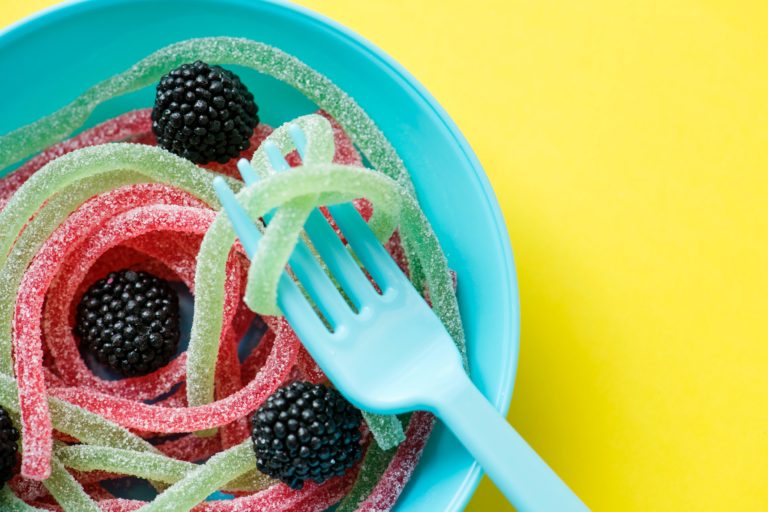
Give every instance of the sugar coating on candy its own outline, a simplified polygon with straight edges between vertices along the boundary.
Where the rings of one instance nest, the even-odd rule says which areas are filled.
[[[254,379],[237,392],[221,400],[201,406],[182,408],[163,407],[144,404],[80,388],[56,388],[49,390],[50,394],[118,423],[123,426],[147,431],[167,433],[192,432],[211,428],[227,424],[257,409],[263,402],[283,381],[292,367],[298,350],[298,340],[290,327],[283,320],[280,327],[277,331],[275,343],[269,357]]]
[[[423,412],[417,412],[412,415],[407,432],[406,440],[399,446],[387,469],[366,500],[359,505],[359,510],[372,511],[387,511],[393,506],[415,468],[433,427],[434,420],[430,413]]]
[[[30,505],[29,505],[14,494],[9,487],[5,486],[0,489],[0,509],[4,512],[37,512],[43,510]]]
[[[439,313],[448,326],[452,333],[456,328],[461,329],[460,323],[458,320],[458,316],[456,316],[456,323],[449,325],[450,322],[446,321],[446,313],[450,313],[451,303],[451,298],[455,304],[455,299],[453,296],[453,292],[450,286],[441,288],[440,286],[434,286],[435,281],[440,285],[440,280],[447,281],[451,279],[445,279],[447,275],[451,275],[446,271],[441,274],[441,269],[439,268],[441,265],[447,269],[444,264],[444,259],[427,257],[429,252],[428,249],[435,249],[436,240],[432,235],[432,239],[428,236],[430,233],[427,226],[426,238],[424,238],[426,249],[413,243],[413,240],[418,240],[420,235],[426,234],[416,229],[422,227],[426,222],[413,198],[407,198],[400,202],[402,210],[401,214],[399,217],[401,224],[401,229],[403,233],[403,239],[406,250],[412,260],[415,254],[416,258],[414,268],[414,277],[418,283],[420,278],[425,278],[426,283],[431,292],[435,306],[436,311]],[[402,173],[402,176],[398,176],[396,172],[391,172],[395,167],[391,167],[388,172],[385,165],[377,164],[376,159],[369,154],[366,154],[369,160],[381,171],[387,172],[393,176],[399,179],[404,175],[405,183],[401,183],[406,191],[406,196],[409,190],[412,192],[412,189],[409,189],[409,184],[408,179],[406,174]],[[332,202],[331,199],[338,200],[344,200],[353,199],[353,197],[348,197],[343,194],[333,193],[335,194],[327,194],[321,198],[328,202]],[[358,144],[365,151],[365,140],[360,141],[360,137],[356,137],[352,126],[345,126],[346,129],[352,133]],[[204,191],[201,195],[209,204],[216,205],[215,198],[211,197],[210,190],[208,190],[207,198]],[[293,69],[289,68],[286,68],[289,76],[285,77],[290,82],[295,79],[296,75],[302,73],[295,73]],[[378,225],[375,221],[374,225],[379,227],[379,234],[386,233],[388,229],[383,229],[380,227],[388,228],[387,224],[380,221],[378,221]],[[315,86],[318,84],[311,81],[315,77],[309,72],[310,79],[304,83],[313,85],[311,86]],[[276,63],[273,61],[269,61],[261,64],[267,67],[270,67]],[[187,189],[195,187],[189,187],[189,183],[184,183],[183,179],[180,186]],[[332,109],[327,109],[336,117],[342,119],[343,117],[333,112]],[[452,295],[447,300],[443,300],[442,297],[446,293]],[[368,127],[364,126],[361,128],[364,130],[372,127],[375,132],[376,128],[372,124]],[[28,214],[24,221],[25,223],[34,212],[35,211],[28,212]],[[221,48],[214,48],[215,52],[227,53],[225,52],[221,52]],[[219,324],[219,332],[224,328],[223,324]],[[267,47],[266,46],[267,52],[276,50]],[[3,144],[0,144],[0,154],[2,154]],[[110,171],[109,165],[105,166],[106,172]],[[135,507],[136,503],[125,505],[128,506]],[[36,209],[43,203],[39,202],[35,208]],[[318,102],[321,106],[325,106],[319,100]],[[383,208],[383,212],[389,210],[388,208]],[[129,169],[133,167],[129,165],[125,167]],[[55,191],[57,189],[53,188],[49,192]],[[138,166],[143,167],[145,162]],[[111,168],[112,169],[117,170],[116,166]],[[424,249],[419,253],[419,248]],[[231,506],[237,506],[234,502]],[[439,246],[436,246],[438,251],[439,254]],[[351,102],[351,100],[347,97],[345,98]],[[56,420],[54,413],[54,424]],[[165,57],[171,58],[167,54]],[[360,111],[364,117],[366,115]],[[307,94],[311,97],[313,94]],[[115,504],[121,506],[124,504]],[[313,508],[307,508],[308,511]],[[305,87],[309,87],[309,85],[305,85]],[[327,182],[326,185],[331,186]],[[44,194],[40,196],[44,198]],[[456,341],[460,341],[458,337]],[[393,470],[392,466],[389,470]],[[226,49],[226,44],[223,45]],[[383,161],[380,157],[380,162]],[[432,265],[436,268],[431,268]],[[172,179],[168,181],[173,181]],[[227,507],[227,505],[222,506]]]
[[[68,468],[80,471],[105,471],[120,474],[126,474],[141,478],[172,484],[177,482],[187,477],[189,473],[197,469],[198,465],[158,454],[146,453],[140,453],[130,450],[82,445],[59,447],[55,452],[58,459]],[[249,491],[257,491],[272,483],[269,478],[263,477],[259,480],[253,479],[244,482]],[[237,485],[230,485],[235,482],[227,482],[223,488],[228,489],[236,489]]]
[[[66,253],[67,246],[73,239],[62,234],[62,238],[51,238],[43,251],[34,260],[31,271],[26,273],[18,296],[14,326],[14,353],[15,369],[19,385],[19,396],[24,434],[23,438],[22,475],[36,479],[48,478],[51,446],[51,424],[46,401],[39,399],[45,396],[45,382],[42,367],[42,351],[40,327],[40,315],[33,312],[42,312],[45,290],[52,277],[39,269],[51,265],[51,259]],[[187,207],[158,205],[132,209],[111,219],[81,247],[84,261],[94,261],[108,249],[107,243],[116,244],[122,237],[131,238],[152,230],[165,229],[202,233],[210,223],[213,215],[211,210]]]
[[[210,63],[243,65],[272,76],[296,88],[335,118],[376,169],[398,181],[415,201],[415,193],[407,171],[397,153],[381,131],[359,105],[346,93],[324,76],[289,54],[265,44],[244,39],[220,37],[184,41],[159,50],[136,64],[125,72],[93,86],[74,102],[55,113],[5,136],[0,142],[0,168],[5,166],[64,137],[83,123],[97,105],[109,98],[130,92],[156,81],[164,74],[182,63],[200,59]],[[450,291],[450,276],[444,255],[427,219],[418,207],[402,218],[403,243],[410,260],[420,264],[413,264],[413,276],[417,289],[421,289],[423,278],[434,295],[434,308],[461,350],[465,354],[463,329],[455,296]]]
[[[60,505],[65,512],[99,512],[98,506],[83,489],[83,488],[65,468],[59,460],[54,458],[52,464],[52,470],[49,478],[44,481],[44,485]]]
[[[72,138],[52,146],[31,159],[12,173],[0,180],[0,211],[4,207],[8,200],[19,187],[36,171],[49,162],[63,155],[84,147],[119,141],[134,142],[141,140],[151,133],[151,108],[128,112],[98,125]]]
[[[59,279],[52,282],[46,305],[44,329],[56,366],[70,385],[86,385],[91,388],[118,393],[129,398],[142,399],[152,398],[165,392],[182,378],[184,373],[184,361],[173,362],[168,366],[143,377],[123,379],[119,381],[106,381],[95,376],[87,367],[78,354],[77,345],[72,334],[72,325],[67,320],[75,291],[94,261],[84,260],[76,249],[81,247],[81,241],[100,227],[110,217],[136,207],[152,204],[171,204],[198,207],[204,206],[185,193],[167,186],[158,184],[141,184],[120,188],[92,199],[79,208],[48,240],[39,252],[27,274],[35,275],[34,288],[38,296],[44,295],[47,290],[41,281],[51,282],[51,276],[59,271]],[[25,313],[40,316],[39,303],[37,310]],[[22,282],[22,288],[31,284]],[[151,388],[145,385],[151,383]]]
[[[203,501],[206,497],[232,480],[252,469],[255,465],[255,456],[248,441],[215,455],[204,464],[191,471],[182,479],[157,496],[151,503],[141,508],[142,512],[173,512],[179,510],[186,510]]]
[[[376,443],[370,443],[365,454],[357,479],[352,487],[338,505],[337,512],[351,512],[358,510],[358,506],[369,496],[383,474],[384,474],[396,452],[396,449],[382,450]]]
[[[166,441],[157,445],[156,448],[162,453],[171,458],[184,461],[192,462],[206,459],[210,457],[221,450],[221,439],[217,436],[212,436],[202,437],[194,435],[186,435],[176,439]]]

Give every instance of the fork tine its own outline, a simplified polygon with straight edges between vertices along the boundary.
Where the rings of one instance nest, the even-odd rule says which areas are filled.
[[[292,325],[298,326],[311,332],[327,332],[325,326],[320,320],[306,299],[301,293],[295,283],[283,271],[278,284],[278,304],[289,319]],[[216,177],[213,183],[216,193],[228,215],[238,236],[249,257],[252,257],[261,238],[261,234],[222,177]]]
[[[409,282],[403,273],[372,232],[365,221],[351,204],[347,203],[328,207],[331,214],[357,256],[384,293],[385,289],[404,284]]]
[[[349,321],[354,313],[334,284],[319,264],[312,253],[303,242],[299,240],[289,260],[290,267],[298,280],[316,304],[334,331],[341,325]]]
[[[291,124],[288,128],[288,132],[292,139],[299,155],[303,160],[305,156],[306,145],[307,143],[306,136],[301,128],[295,124]]]
[[[315,248],[331,273],[341,285],[358,311],[367,302],[373,299],[376,293],[367,278],[341,242],[320,211],[315,210],[310,214],[305,226],[305,230]],[[287,128],[300,157],[304,159],[306,151],[307,140],[303,130],[293,123]]]
[[[305,346],[316,360],[321,361],[329,356],[329,346],[325,334],[329,334],[328,329],[318,316],[306,298],[295,284],[285,272],[281,276],[278,286],[277,304],[280,309]],[[323,361],[327,368],[328,362]]]
[[[334,330],[340,325],[349,320],[353,313],[333,283],[304,242],[299,239],[288,262],[296,277]],[[279,173],[291,168],[277,147],[269,140],[265,145],[265,151],[273,168]],[[302,153],[306,144],[306,140],[302,131],[295,125],[290,125],[289,132]],[[264,220],[267,224],[273,216],[271,213],[264,216]]]
[[[278,172],[281,172],[289,169],[290,167],[278,147],[273,142],[268,140],[263,143],[264,150],[274,170]]]
[[[242,158],[238,161],[237,166],[238,170],[246,186],[249,186],[255,183],[259,180],[259,176],[256,173],[248,160],[244,158]]]
[[[262,235],[222,177],[216,177],[213,181],[214,189],[230,219],[236,233],[250,259],[255,252]]]
[[[375,298],[377,293],[357,263],[338,237],[336,233],[319,210],[313,210],[305,224],[305,230],[313,245],[331,273],[341,285],[358,311],[362,306]]]

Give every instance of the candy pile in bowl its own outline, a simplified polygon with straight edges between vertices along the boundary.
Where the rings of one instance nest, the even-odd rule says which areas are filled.
[[[276,306],[276,283],[301,232],[301,225],[268,231],[252,261],[248,260],[213,192],[212,179],[224,174],[235,191],[245,187],[237,178],[236,163],[243,157],[263,174],[249,195],[260,216],[297,202],[319,205],[352,201],[418,288],[422,289],[462,350],[464,339],[451,274],[433,232],[418,205],[408,173],[387,139],[355,101],[321,74],[279,49],[246,39],[212,38],[180,42],[154,53],[121,74],[95,85],[63,109],[0,138],[0,169],[32,157],[0,181],[0,441],[0,510],[129,511],[261,511],[390,510],[416,465],[433,425],[426,412],[390,418],[360,412],[337,392],[305,350]],[[304,162],[296,154],[286,125],[274,130],[259,121],[259,100],[227,65],[246,66],[294,86],[317,105],[318,111],[290,121],[308,135]],[[101,102],[149,85],[156,86],[154,107],[125,113],[69,139]],[[272,141],[294,167],[279,175],[269,165],[262,143]],[[120,495],[127,477],[146,482],[148,502]],[[180,292],[195,296],[190,332],[185,334]],[[256,331],[259,343],[246,344]]]

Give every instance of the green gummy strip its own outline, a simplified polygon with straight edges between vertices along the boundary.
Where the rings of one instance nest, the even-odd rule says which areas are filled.
[[[175,483],[187,477],[189,473],[198,468],[198,464],[174,459],[161,454],[114,448],[84,445],[56,447],[55,454],[65,467],[82,471],[94,471],[98,470],[141,478],[171,484]],[[225,486],[227,490],[241,490],[256,491],[264,489],[273,483],[271,479],[256,471],[252,471]]]
[[[227,483],[251,470],[257,463],[250,439],[241,444],[215,455],[204,464],[189,473],[182,479],[157,496],[152,502],[140,508],[139,512],[173,512],[190,509],[202,502],[211,494],[222,487]]]
[[[380,477],[388,467],[396,452],[396,449],[384,450],[375,443],[371,443],[366,453],[358,476],[352,488],[339,504],[335,512],[352,512],[356,511],[358,507],[370,494],[378,482]]]
[[[85,492],[82,487],[64,467],[60,461],[55,457],[52,458],[52,469],[51,476],[42,483],[48,490],[65,512],[99,512],[99,507]]]
[[[45,512],[44,509],[40,509],[29,505],[20,499],[12,492],[8,486],[5,485],[0,488],[0,510],[3,512]]]
[[[66,467],[82,471],[93,471],[98,470],[132,476],[167,483],[173,483],[182,479],[187,473],[195,468],[195,464],[188,462],[172,459],[159,454],[123,449],[84,445],[76,445],[57,448],[54,453]]]
[[[199,254],[195,277],[195,287],[196,293],[192,328],[187,353],[187,396],[190,406],[204,405],[214,400],[215,368],[219,350],[219,342],[223,319],[223,309],[219,306],[224,300],[225,275],[226,262],[230,248],[235,239],[234,232],[228,222],[217,219],[209,229],[204,238]],[[307,137],[307,158],[316,161],[331,161],[334,152],[333,139],[328,130],[321,130],[323,126],[330,128],[328,121],[316,114],[295,119],[292,123],[301,128]],[[277,129],[267,138],[272,142],[285,154],[295,149],[285,124]],[[256,172],[263,175],[267,174],[269,167],[268,159],[262,145],[254,154],[252,164]],[[200,312],[209,313],[203,317]]]
[[[398,445],[405,440],[405,434],[400,420],[394,415],[381,415],[372,413],[365,411],[361,411],[364,418],[369,429],[373,435],[377,445],[383,450],[388,450]]]
[[[157,181],[170,184],[189,192],[214,207],[219,205],[212,187],[212,180],[217,175],[198,167],[191,162],[156,147],[126,143],[113,143],[76,150],[49,163],[34,174],[16,191],[0,214],[0,224],[4,228],[0,236],[0,264],[4,264],[10,249],[23,226],[52,195],[79,180],[92,178],[100,174],[125,169],[141,174],[148,181]],[[233,180],[229,180],[236,186]]]

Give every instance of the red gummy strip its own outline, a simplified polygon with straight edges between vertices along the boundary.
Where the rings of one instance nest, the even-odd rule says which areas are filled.
[[[147,502],[123,499],[115,499],[111,500],[106,500],[98,503],[101,512],[132,512],[147,504]]]
[[[186,284],[193,293],[197,252],[188,251],[165,232],[158,232],[149,234],[134,240],[127,241],[125,245],[142,253],[154,260],[164,263],[178,278]],[[202,237],[198,237],[198,244],[202,241]]]
[[[136,207],[154,204],[168,204],[202,206],[202,203],[183,191],[159,184],[142,184],[120,188],[92,199],[83,205],[53,234],[40,250],[28,272],[34,272],[38,288],[32,288],[40,300],[46,292],[45,282],[60,267],[59,279],[52,280],[46,307],[44,324],[47,344],[53,356],[57,370],[69,385],[77,384],[135,399],[149,399],[165,392],[185,375],[185,359],[178,358],[168,365],[146,376],[129,378],[117,381],[106,381],[93,374],[80,357],[76,341],[72,333],[72,323],[63,320],[68,318],[73,321],[70,311],[75,291],[94,261],[84,260],[82,251],[77,250],[86,238],[110,218]],[[173,266],[172,252],[156,255],[167,265]],[[28,314],[38,315],[38,304],[26,310]],[[189,284],[194,280],[193,273],[181,276]],[[105,240],[108,244],[115,245],[117,240]]]
[[[302,380],[308,381],[317,384],[325,382],[328,380],[326,376],[304,347],[302,344],[297,360],[297,366],[301,372]]]
[[[241,371],[237,351],[237,342],[241,339],[243,332],[242,326],[230,330],[230,334],[220,345],[220,351],[216,371],[216,398],[220,400],[232,395],[242,389]],[[250,435],[249,421],[247,417],[242,417],[227,425],[221,430],[222,449],[227,449],[240,443]],[[251,314],[236,315],[234,322],[240,322],[241,318],[252,318]]]
[[[255,151],[268,136],[272,133],[273,129],[269,126],[265,124],[260,124],[255,127],[253,134],[250,139],[249,147],[245,150],[237,157],[230,159],[227,163],[223,164],[216,162],[212,162],[201,166],[201,167],[236,178],[240,178],[239,172],[236,166],[238,162],[242,157],[250,161]]]
[[[143,109],[126,113],[96,126],[74,137],[53,146],[38,155],[27,162],[18,169],[0,181],[0,210],[2,210],[15,191],[35,172],[49,162],[63,155],[84,147],[111,142],[125,141],[132,142],[153,142],[151,135],[151,109]]]
[[[414,412],[406,432],[406,440],[397,448],[397,452],[379,481],[368,497],[357,509],[361,512],[368,512],[389,510],[395,503],[414,470],[429,437],[434,423],[434,418],[429,412]]]
[[[18,497],[24,501],[29,502],[37,500],[46,496],[49,494],[47,490],[41,482],[24,478],[19,475],[15,475],[8,483],[9,486]]]
[[[156,432],[169,433],[191,432],[213,428],[227,424],[255,410],[278,388],[290,371],[295,361],[300,342],[287,324],[282,319],[277,330],[275,344],[269,358],[254,380],[250,382],[238,392],[224,399],[202,406],[186,408],[167,408],[138,403],[81,388],[59,388],[50,390],[52,395],[72,403],[126,427]]]
[[[189,462],[195,462],[207,459],[222,450],[220,436],[201,437],[194,434],[189,434],[178,439],[164,442],[156,446],[165,455],[172,458]]]
[[[170,396],[160,401],[156,402],[156,404],[161,406],[168,407],[187,407],[186,387],[186,383],[182,382],[178,389]]]
[[[151,259],[147,255],[127,246],[123,244],[109,250],[96,261],[88,270],[86,277],[81,283],[75,295],[77,302],[91,285],[111,272],[115,270],[130,268],[130,269],[147,271],[167,280],[172,281],[179,279],[169,269],[160,263]],[[74,312],[71,312],[71,318],[74,318]]]
[[[50,499],[50,494],[42,482],[37,481],[24,478],[20,475],[16,475],[9,481],[8,485],[19,498],[26,502],[39,501],[44,501]],[[94,484],[106,480],[119,477],[120,476],[100,471],[84,472],[72,471],[74,477],[82,484]]]
[[[264,364],[272,348],[275,336],[273,330],[267,330],[264,334],[255,349],[247,357],[241,366],[241,380],[245,382],[252,380],[258,371]]]
[[[83,487],[85,491],[90,497],[96,501],[101,501],[109,499],[114,499],[114,496],[105,489],[98,483],[94,483]]]
[[[18,295],[14,320],[14,361],[19,390],[19,399],[23,431],[22,475],[41,481],[50,475],[50,461],[52,445],[52,430],[46,395],[42,353],[40,317],[47,287],[52,277],[45,269],[51,267],[51,259],[57,261],[59,252],[66,254],[68,247],[78,240],[53,236],[33,261],[23,280]],[[203,234],[215,216],[214,211],[187,207],[160,205],[133,209],[110,220],[93,236],[87,240],[81,249],[85,260],[95,260],[108,249],[123,240],[141,235],[153,230],[175,230]]]
[[[30,502],[29,504],[32,506],[40,509],[49,511],[54,512],[61,512],[61,508],[55,505],[53,505],[43,502]]]

